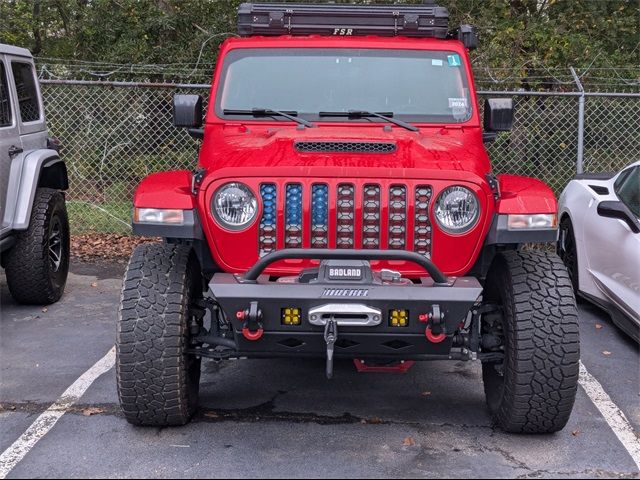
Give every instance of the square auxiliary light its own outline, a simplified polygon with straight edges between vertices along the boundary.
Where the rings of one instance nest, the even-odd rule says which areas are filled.
[[[301,324],[300,308],[289,307],[287,308],[281,308],[281,321],[283,325],[292,325],[296,326]]]
[[[390,311],[389,320],[389,325],[393,327],[404,327],[408,326],[409,314],[408,310],[400,309],[395,309]]]

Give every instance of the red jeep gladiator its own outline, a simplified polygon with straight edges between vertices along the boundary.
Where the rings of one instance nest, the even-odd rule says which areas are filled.
[[[177,425],[187,423],[197,408],[201,358],[325,357],[327,377],[332,378],[334,358],[352,359],[360,371],[399,371],[420,360],[480,360],[487,402],[496,424],[507,432],[553,432],[564,428],[574,404],[579,370],[579,338],[575,299],[568,273],[556,254],[522,249],[523,244],[554,242],[557,237],[557,205],[553,192],[538,179],[493,174],[484,144],[512,125],[513,107],[510,99],[487,99],[482,123],[468,52],[477,42],[475,30],[466,24],[449,31],[447,10],[429,3],[423,5],[241,4],[238,14],[239,37],[226,40],[220,49],[203,125],[203,101],[198,95],[175,95],[172,121],[202,140],[197,170],[155,173],[142,180],[134,196],[133,230],[136,234],[164,238],[163,244],[144,244],[135,249],[125,274],[117,328],[117,380],[120,403],[127,421],[140,425]]]

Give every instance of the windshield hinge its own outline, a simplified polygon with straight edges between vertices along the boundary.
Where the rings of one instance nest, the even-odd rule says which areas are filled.
[[[206,169],[202,168],[200,168],[192,172],[191,187],[191,191],[193,195],[196,195],[200,184],[201,184],[205,174],[206,174]]]
[[[492,173],[487,173],[486,178],[490,187],[493,192],[494,198],[496,201],[500,199],[500,195],[499,182],[496,176]]]

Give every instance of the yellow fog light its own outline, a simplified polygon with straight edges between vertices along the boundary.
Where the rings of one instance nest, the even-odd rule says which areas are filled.
[[[409,313],[407,310],[395,309],[390,311],[389,321],[389,325],[393,327],[405,327],[408,325]]]
[[[289,308],[283,308],[281,311],[281,316],[282,324],[287,325],[301,325],[301,320],[300,309],[291,307]]]

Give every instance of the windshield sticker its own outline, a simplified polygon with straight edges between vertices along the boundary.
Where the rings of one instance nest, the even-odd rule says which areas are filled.
[[[455,54],[451,55],[447,55],[449,67],[450,66],[461,66],[461,59],[459,55],[458,54]]]
[[[432,66],[443,66],[443,60],[439,59],[432,59]]]
[[[465,98],[448,98],[448,102],[449,108],[454,109],[461,109],[466,110],[467,108],[467,99]]]

